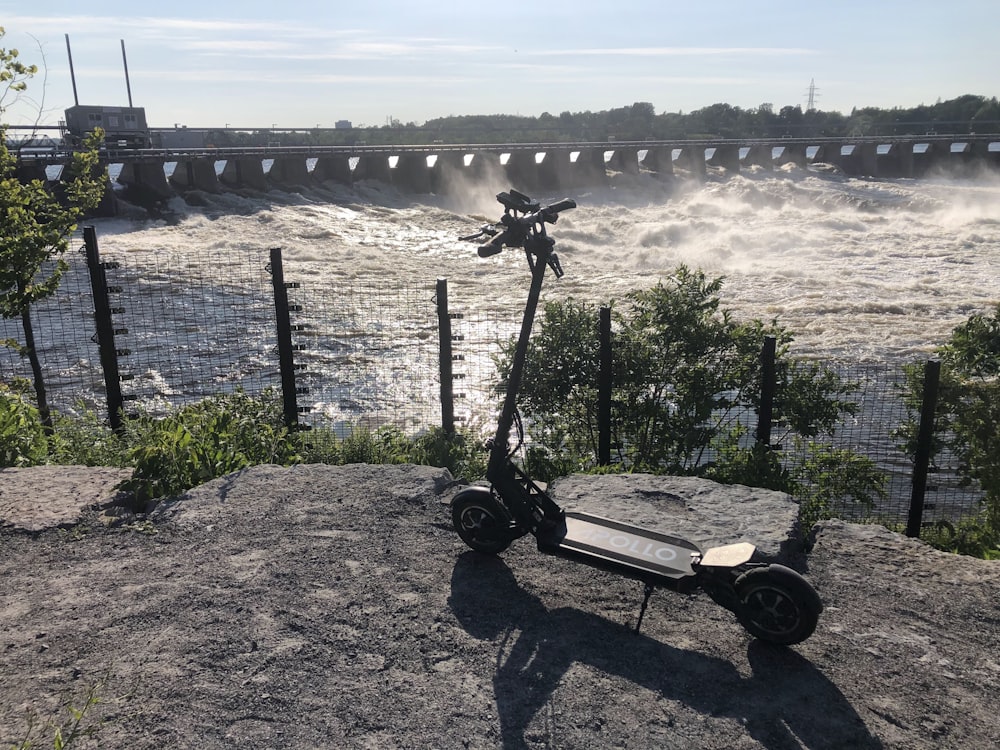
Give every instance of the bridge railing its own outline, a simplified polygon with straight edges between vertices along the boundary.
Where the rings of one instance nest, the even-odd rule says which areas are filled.
[[[591,141],[463,144],[455,143],[381,145],[278,145],[145,148],[119,148],[102,150],[103,159],[113,163],[124,163],[140,161],[178,161],[186,159],[208,159],[298,157],[388,155],[419,153],[432,154],[460,152],[465,153],[492,153],[497,154],[529,150],[545,152],[556,152],[589,150],[658,149],[678,149],[770,146],[776,148],[792,146],[865,145],[947,144],[958,143],[981,145],[1000,144],[1000,134],[929,134],[922,136],[879,136],[754,138],[651,139],[638,141]],[[22,153],[19,158],[25,165],[65,164],[73,150],[61,147]]]

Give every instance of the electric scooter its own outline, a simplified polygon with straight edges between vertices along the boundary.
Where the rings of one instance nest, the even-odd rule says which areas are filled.
[[[812,635],[823,607],[819,596],[805,578],[787,566],[754,561],[755,545],[745,542],[710,548],[703,552],[692,542],[657,531],[583,512],[565,512],[513,459],[525,439],[516,404],[523,375],[530,336],[546,271],[551,270],[557,279],[564,273],[545,226],[556,223],[560,213],[577,207],[570,198],[545,206],[514,189],[496,195],[505,210],[497,225],[488,225],[463,240],[491,237],[477,252],[484,258],[500,253],[504,247],[524,249],[531,275],[531,283],[495,436],[488,444],[490,452],[486,477],[491,486],[471,486],[457,493],[451,503],[453,526],[462,540],[475,552],[497,555],[515,540],[529,533],[535,537],[539,551],[632,578],[644,583],[644,596],[635,629],[638,633],[652,592],[661,586],[684,594],[704,590],[715,602],[734,613],[745,629],[760,640],[783,645],[798,644]],[[510,448],[511,430],[517,425],[517,442]]]

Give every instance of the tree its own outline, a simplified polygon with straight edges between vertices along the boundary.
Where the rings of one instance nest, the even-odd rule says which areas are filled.
[[[20,180],[18,173],[19,161],[7,147],[7,124],[0,123],[0,264],[0,316],[21,319],[24,342],[4,341],[29,360],[40,419],[47,433],[51,433],[52,423],[41,366],[37,352],[31,309],[34,304],[54,294],[67,267],[63,256],[80,217],[99,204],[107,181],[106,171],[99,168],[99,148],[105,134],[99,128],[90,134],[80,150],[73,153],[71,163],[66,166],[57,196],[42,179]],[[0,117],[4,111],[9,97],[16,97],[27,88],[27,82],[37,71],[37,66],[21,63],[17,49],[0,48]],[[5,35],[0,26],[0,40]]]
[[[868,508],[884,495],[884,477],[869,458],[833,446],[820,438],[834,434],[840,420],[858,409],[850,397],[856,387],[829,369],[788,357],[791,334],[775,321],[736,321],[720,304],[721,279],[679,266],[672,277],[648,289],[631,293],[623,305],[614,307],[612,442],[616,445],[618,470],[703,476],[716,481],[766,487],[788,492],[802,501],[802,518],[806,527],[848,503]],[[595,468],[597,461],[598,423],[598,311],[593,306],[569,300],[549,303],[528,348],[528,361],[518,401],[532,434],[529,456],[534,474],[547,480],[564,473]],[[779,432],[764,446],[750,433],[761,401],[761,350],[766,337],[776,338],[776,388],[772,417]],[[509,373],[514,343],[508,343],[499,360],[499,372],[504,380]]]
[[[0,115],[6,109],[9,96],[15,98],[27,88],[26,80],[37,73],[37,66],[24,64],[19,59],[19,52],[16,48],[9,50],[0,46]],[[5,29],[0,25],[0,40],[5,36]]]

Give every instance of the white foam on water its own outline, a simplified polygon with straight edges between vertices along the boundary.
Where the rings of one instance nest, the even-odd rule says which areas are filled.
[[[577,193],[578,209],[565,213],[551,230],[567,276],[547,285],[546,298],[570,296],[599,303],[621,300],[630,290],[647,287],[670,276],[680,263],[725,277],[723,304],[738,318],[775,318],[795,334],[798,354],[851,359],[900,359],[926,355],[972,313],[988,311],[1000,298],[1000,181],[865,180],[789,167],[777,171],[751,170],[730,178],[711,174],[704,184],[660,182],[652,178],[620,176],[613,186]],[[167,252],[180,258],[183,273],[225,275],[225,270],[197,262],[205,249],[257,250],[282,246],[288,279],[332,285],[338,279],[371,279],[386,285],[432,285],[437,277],[448,277],[451,294],[464,305],[508,311],[516,321],[528,282],[523,256],[514,251],[485,260],[456,238],[498,218],[502,211],[493,194],[510,186],[500,183],[466,185],[457,197],[411,196],[379,183],[365,182],[349,187],[329,183],[306,194],[276,191],[252,195],[198,193],[195,207],[176,197],[170,204],[174,219],[116,218],[97,222],[102,250],[109,253]],[[550,201],[566,195],[537,196]]]

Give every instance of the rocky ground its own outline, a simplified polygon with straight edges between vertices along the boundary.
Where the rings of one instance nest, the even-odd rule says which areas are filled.
[[[655,593],[639,635],[632,631],[643,592],[635,582],[538,553],[526,538],[497,559],[467,551],[452,529],[446,500],[455,489],[446,471],[412,466],[259,467],[210,483],[144,518],[107,518],[97,505],[111,497],[114,476],[72,469],[0,471],[0,749],[20,742],[33,716],[38,734],[69,705],[82,706],[94,685],[101,701],[87,712],[85,723],[104,722],[83,747],[130,748],[992,748],[1000,744],[1000,615],[1000,564],[947,555],[875,526],[823,523],[810,554],[795,560],[827,604],[816,633],[802,645],[781,649],[753,640],[709,597]],[[636,517],[662,507],[674,526],[693,518],[692,532],[710,525],[712,488],[686,480],[583,477],[554,486],[555,499],[568,503],[605,495],[618,514],[635,502]],[[766,537],[773,498],[757,494],[735,536]],[[83,485],[100,497],[80,499]]]

